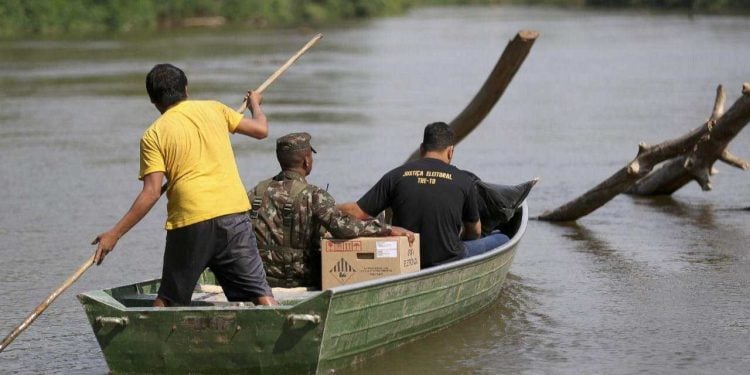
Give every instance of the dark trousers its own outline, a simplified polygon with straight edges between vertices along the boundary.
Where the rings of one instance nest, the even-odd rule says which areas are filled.
[[[213,271],[226,296],[229,301],[247,301],[264,296],[272,296],[271,289],[266,280],[266,276],[248,215],[244,213],[221,216],[187,226],[167,231],[167,235],[161,284],[158,293],[159,297],[167,301],[172,305],[189,305],[197,281],[203,271],[208,267]]]

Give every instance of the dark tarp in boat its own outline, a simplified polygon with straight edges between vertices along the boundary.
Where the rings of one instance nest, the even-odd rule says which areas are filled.
[[[465,171],[474,179],[478,194],[478,205],[482,229],[482,237],[497,229],[502,230],[502,225],[508,223],[528,195],[534,185],[537,183],[538,179],[534,179],[517,185],[505,185],[488,183],[483,181],[477,176],[471,172]]]

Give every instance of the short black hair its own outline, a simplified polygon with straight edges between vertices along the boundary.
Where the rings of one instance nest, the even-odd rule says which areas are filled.
[[[444,150],[450,146],[454,145],[454,133],[450,126],[444,122],[436,122],[429,124],[425,127],[422,145],[423,151],[440,151]]]
[[[146,78],[146,88],[152,103],[159,106],[166,108],[187,98],[186,89],[188,83],[186,75],[182,70],[171,64],[157,64],[151,69]]]

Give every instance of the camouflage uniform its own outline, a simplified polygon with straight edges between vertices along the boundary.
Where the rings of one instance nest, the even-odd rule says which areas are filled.
[[[336,207],[333,197],[324,190],[308,183],[301,174],[291,171],[283,171],[274,177],[261,182],[247,193],[252,204],[251,219],[270,286],[292,287],[303,286],[320,288],[321,277],[320,268],[320,238],[326,229],[335,238],[352,238],[360,236],[388,235],[390,227],[375,220],[361,221],[342,212]],[[277,139],[277,152],[295,151],[309,147],[309,133],[294,133]]]

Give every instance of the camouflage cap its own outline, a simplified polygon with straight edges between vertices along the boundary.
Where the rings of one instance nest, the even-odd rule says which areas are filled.
[[[315,150],[310,144],[311,135],[305,132],[301,132],[297,133],[293,133],[285,135],[281,137],[276,140],[276,153],[283,153],[306,149],[309,148],[315,153],[317,152]]]

